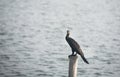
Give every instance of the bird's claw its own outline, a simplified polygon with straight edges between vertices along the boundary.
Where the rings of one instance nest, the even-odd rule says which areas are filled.
[[[69,57],[72,56],[76,56],[78,54],[73,54],[69,55]]]

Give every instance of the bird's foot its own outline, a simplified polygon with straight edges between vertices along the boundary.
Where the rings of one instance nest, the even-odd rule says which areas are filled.
[[[75,54],[71,54],[72,56],[76,56],[77,54],[76,52]]]
[[[76,56],[78,54],[73,54],[69,55],[69,57],[72,56]]]

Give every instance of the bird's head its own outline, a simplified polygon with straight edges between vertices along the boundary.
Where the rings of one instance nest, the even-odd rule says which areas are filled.
[[[67,35],[70,35],[70,31],[68,29],[67,31]]]

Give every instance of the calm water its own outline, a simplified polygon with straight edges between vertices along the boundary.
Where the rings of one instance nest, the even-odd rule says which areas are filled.
[[[75,38],[78,43],[80,44],[83,51],[90,64],[88,65],[84,63],[80,56],[78,63],[78,77],[120,77],[120,0],[91,0],[93,1],[87,0],[45,0],[0,0],[0,77],[68,77],[68,55],[71,54],[71,50],[64,38],[66,34],[66,30],[69,29],[71,32],[71,37]]]

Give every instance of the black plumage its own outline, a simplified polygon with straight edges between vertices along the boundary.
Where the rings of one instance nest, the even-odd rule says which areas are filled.
[[[84,56],[84,55],[79,45],[75,40],[70,37],[69,38],[70,33],[68,29],[67,32],[67,34],[65,38],[66,38],[66,40],[70,46],[72,50],[72,55],[74,55],[79,54],[85,63],[86,62],[88,65],[89,63]],[[76,54],[73,53],[76,52]]]

